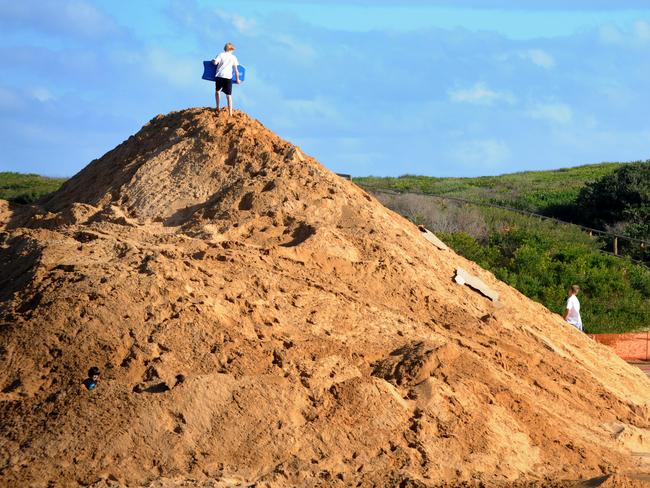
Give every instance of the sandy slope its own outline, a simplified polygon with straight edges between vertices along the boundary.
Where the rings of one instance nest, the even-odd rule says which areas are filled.
[[[137,134],[84,169],[39,208],[0,206],[3,229],[0,239],[0,482],[12,486],[82,483],[98,486],[198,484],[209,478],[217,487],[257,482],[259,486],[506,486],[566,486],[562,480],[581,479],[617,472],[650,472],[649,457],[631,455],[650,451],[650,379],[545,310],[464,258],[432,246],[417,228],[243,114],[230,119],[206,109],[191,109],[156,117]],[[473,273],[501,293],[499,305],[451,280],[458,265]],[[104,370],[101,387],[89,393],[78,385],[92,364]],[[619,475],[608,486],[642,486]]]

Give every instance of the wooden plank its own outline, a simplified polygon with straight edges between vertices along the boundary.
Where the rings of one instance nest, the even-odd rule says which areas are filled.
[[[419,230],[423,233],[424,238],[430,242],[439,249],[445,251],[449,249],[447,245],[443,242],[434,234],[423,226],[418,226]]]
[[[496,303],[499,299],[499,293],[493,290],[481,280],[477,277],[472,275],[462,268],[456,268],[456,275],[453,280],[460,285],[466,285],[480,293]]]

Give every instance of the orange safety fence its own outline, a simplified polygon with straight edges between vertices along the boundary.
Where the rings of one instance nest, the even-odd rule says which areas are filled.
[[[600,343],[613,348],[616,354],[623,359],[629,361],[650,361],[650,331],[645,332],[618,334],[589,334],[590,337]]]

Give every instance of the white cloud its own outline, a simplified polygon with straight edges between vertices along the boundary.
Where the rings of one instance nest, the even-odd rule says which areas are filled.
[[[41,102],[45,102],[55,99],[54,95],[45,87],[38,87],[33,89],[31,93],[32,97]]]
[[[23,106],[22,101],[18,94],[14,91],[6,88],[0,87],[0,110],[9,110],[21,108]]]
[[[643,46],[650,42],[650,23],[643,20],[638,20],[631,25],[628,29],[622,30],[616,26],[611,24],[602,26],[599,30],[599,37],[602,42],[606,44],[638,46]]]
[[[274,39],[278,44],[290,50],[298,59],[302,61],[311,59],[315,57],[316,51],[309,45],[289,35],[277,35]]]
[[[4,0],[0,0],[0,26],[12,28],[23,28],[66,37],[79,37],[87,39],[96,39],[118,35],[122,32],[113,19],[104,13],[87,0],[21,0],[20,2]]]
[[[324,117],[328,119],[333,120],[338,117],[338,113],[332,104],[327,100],[320,97],[317,97],[313,99],[290,99],[285,101],[285,102],[292,113],[299,116],[312,117]]]
[[[573,0],[569,2],[565,0],[527,0],[523,2],[519,0],[398,0],[284,0],[284,3],[304,3],[328,5],[334,4],[379,6],[390,7],[419,6],[479,9],[516,10],[528,11],[563,10],[569,11],[584,10],[589,11],[610,10],[647,9],[647,0]]]
[[[573,119],[573,113],[571,109],[568,105],[561,103],[538,103],[530,108],[526,113],[530,117],[535,119],[544,120],[554,123],[563,124],[569,124]]]
[[[638,95],[635,90],[630,89],[628,80],[606,79],[601,79],[595,81],[592,93],[595,96],[600,98],[602,106],[615,107],[626,107],[631,108],[635,107],[635,100],[637,100]]]
[[[515,103],[516,101],[515,97],[511,94],[506,92],[498,92],[489,88],[483,83],[480,82],[469,88],[452,90],[451,89],[448,93],[450,100],[454,102],[487,105],[491,105],[496,102],[501,101],[511,104]]]
[[[249,33],[256,28],[256,23],[254,19],[247,18],[242,16],[237,15],[232,18],[233,24],[238,31],[242,33]]]
[[[506,143],[500,140],[494,139],[484,139],[480,140],[474,140],[466,142],[450,150],[448,155],[454,162],[466,165],[478,165],[495,166],[504,163],[510,157],[511,153],[510,149]]]
[[[643,42],[650,41],[650,25],[647,21],[640,20],[635,22],[633,26],[634,32],[638,40],[643,41]]]
[[[101,12],[93,5],[85,1],[79,0],[66,2],[59,6],[62,18],[67,23],[72,25],[84,34],[90,37],[94,36],[98,33],[112,32],[115,27],[112,20]]]
[[[622,33],[616,26],[612,25],[602,25],[599,30],[599,37],[601,41],[607,44],[616,44],[621,42],[624,38]]]
[[[277,97],[277,107],[270,116],[273,125],[281,128],[284,130],[296,130],[301,128],[304,124],[304,120],[317,119],[322,123],[336,125],[340,125],[340,118],[339,114],[331,102],[319,97],[314,99],[301,99],[283,98],[281,95]]]
[[[584,31],[564,37],[521,41],[494,33],[430,28],[416,34],[383,30],[356,32],[321,27],[291,14],[247,15],[256,9],[232,7],[219,17],[217,3],[200,0],[166,0],[152,10],[151,28],[141,29],[141,19],[120,15],[107,23],[119,26],[112,32],[91,36],[85,29],[84,15],[93,29],[101,26],[92,9],[80,16],[64,11],[50,19],[53,5],[84,5],[83,0],[0,0],[0,31],[8,32],[0,57],[9,69],[2,84],[15,93],[0,90],[0,107],[5,106],[0,123],[11,124],[16,120],[33,121],[35,109],[44,128],[61,129],[71,137],[54,139],[44,147],[38,133],[25,132],[5,133],[0,161],[27,161],[33,165],[46,164],[53,153],[70,168],[98,155],[134,131],[153,114],[189,105],[214,104],[213,87],[200,79],[201,61],[219,52],[226,41],[233,41],[250,76],[237,90],[234,104],[289,140],[306,141],[305,152],[316,155],[325,164],[368,161],[367,170],[379,174],[402,172],[431,173],[430,160],[457,163],[434,169],[452,176],[531,168],[546,162],[588,162],[648,154],[649,139],[639,139],[632,149],[603,142],[600,133],[620,134],[648,127],[643,108],[649,106],[650,92],[644,89],[649,55],[647,22],[611,24],[615,27]],[[415,74],[399,82],[399,97],[394,93],[396,85],[382,74],[391,72],[391,52],[402,55]],[[589,143],[577,148],[553,137],[581,130]],[[93,139],[96,149],[81,154],[76,139]],[[110,2],[85,0],[87,4],[96,3],[98,13],[119,9]],[[33,67],[46,57],[49,67],[33,81]],[[54,93],[51,110],[37,110]],[[608,37],[621,40],[620,44],[606,45],[599,39]],[[20,11],[4,16],[3,3]],[[338,74],[352,65],[353,77]],[[28,148],[53,148],[40,154]],[[52,93],[34,91],[40,87],[48,87]],[[93,116],[93,124],[86,124],[85,116]],[[38,5],[50,6],[45,15]]]
[[[530,61],[534,64],[538,66],[546,69],[550,69],[554,67],[556,63],[553,56],[547,52],[541,49],[530,49],[525,51],[519,52],[521,57]]]
[[[193,58],[181,57],[176,56],[166,50],[155,48],[148,51],[145,55],[146,62],[150,69],[172,84],[177,86],[186,87],[195,85],[200,75],[201,68],[199,63]]]
[[[255,34],[257,27],[257,23],[255,19],[251,17],[247,17],[240,15],[227,13],[218,9],[215,13],[220,19],[229,24],[233,26],[239,33],[251,35]]]

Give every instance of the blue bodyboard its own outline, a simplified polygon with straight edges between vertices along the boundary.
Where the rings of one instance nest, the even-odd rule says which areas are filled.
[[[211,61],[203,61],[204,71],[202,77],[202,79],[209,81],[215,81],[216,75],[217,66]],[[245,78],[245,74],[246,70],[242,65],[238,65],[237,69],[239,74],[239,80],[243,82]],[[233,73],[232,80],[235,81],[236,79],[234,72]]]

